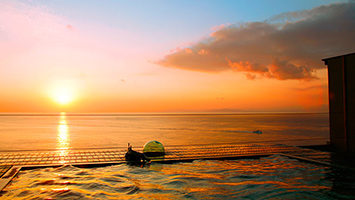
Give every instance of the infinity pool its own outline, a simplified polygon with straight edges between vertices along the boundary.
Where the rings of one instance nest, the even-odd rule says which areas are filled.
[[[278,155],[268,157],[257,159],[229,160],[197,160],[193,162],[169,164],[162,164],[154,163],[149,166],[131,166],[124,164],[94,168],[78,168],[69,165],[57,168],[40,168],[21,171],[11,184],[4,189],[0,195],[1,199],[140,199],[251,199],[355,199],[355,179],[350,172],[335,170],[329,167],[305,163]]]

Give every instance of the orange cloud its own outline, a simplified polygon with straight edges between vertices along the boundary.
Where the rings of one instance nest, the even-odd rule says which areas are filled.
[[[193,48],[184,48],[186,49],[179,50],[171,54],[166,56],[165,59],[159,61],[158,64],[168,67],[179,68],[187,70],[197,71],[212,72],[216,72],[225,71],[229,69],[228,62],[223,58],[215,54],[210,54],[208,50],[198,49],[198,52]]]
[[[273,63],[269,66],[271,77],[281,80],[292,79],[303,79],[308,80],[316,78],[313,74],[314,70],[305,66],[297,66],[285,60],[283,60],[275,59]]]
[[[352,52],[355,44],[355,1],[350,1],[346,3],[332,4],[298,12],[287,13],[274,17],[267,21],[261,22],[252,22],[239,25],[224,25],[214,28],[215,32],[212,33],[210,37],[185,48],[167,55],[156,63],[166,67],[172,67],[187,70],[215,73],[230,70],[244,73],[248,79],[253,79],[263,77],[281,80],[287,80],[291,79],[302,80],[310,80],[316,78],[316,70],[321,69],[325,67],[321,60],[322,58],[340,54]]]

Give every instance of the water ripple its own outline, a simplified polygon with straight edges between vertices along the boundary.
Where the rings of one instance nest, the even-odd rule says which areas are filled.
[[[97,168],[79,168],[68,165],[57,168],[40,168],[20,172],[18,176],[0,195],[1,199],[110,199],[114,198],[127,199],[238,199],[242,198],[251,199],[355,199],[355,193],[354,176],[349,173],[321,166],[304,163],[278,155],[259,159],[198,161],[187,163],[165,164],[153,164],[149,166],[141,167],[128,166],[124,164]]]

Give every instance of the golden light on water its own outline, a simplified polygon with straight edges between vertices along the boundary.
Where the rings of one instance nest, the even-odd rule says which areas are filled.
[[[62,112],[60,116],[59,123],[57,127],[57,150],[59,150],[62,164],[66,163],[65,157],[68,155],[68,150],[70,147],[70,142],[69,144],[70,139],[69,130],[69,126],[67,125],[66,116],[64,112]]]
[[[57,148],[60,149],[68,149],[69,145],[68,139],[69,131],[68,125],[67,125],[65,113],[63,114],[61,114],[59,124],[57,128],[58,133],[57,135],[58,143]]]

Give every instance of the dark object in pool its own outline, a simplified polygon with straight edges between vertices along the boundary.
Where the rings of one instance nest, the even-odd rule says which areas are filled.
[[[125,160],[129,162],[138,163],[150,162],[150,159],[142,153],[132,150],[132,147],[129,142],[128,144],[128,148],[127,151],[125,155]]]

